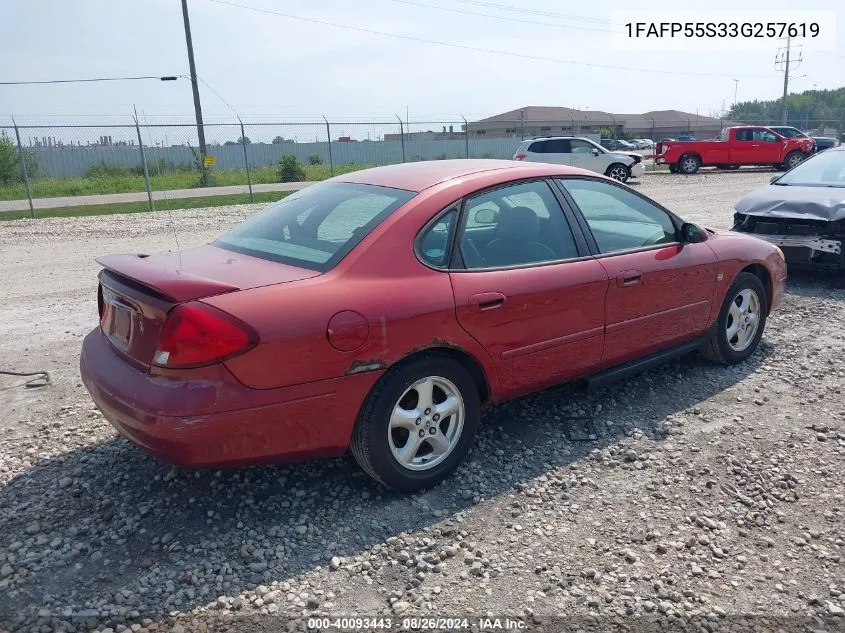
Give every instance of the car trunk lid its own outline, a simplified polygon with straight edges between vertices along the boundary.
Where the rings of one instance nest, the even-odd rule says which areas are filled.
[[[261,286],[307,279],[319,275],[319,272],[255,258],[209,245],[185,251],[151,256],[136,254],[111,255],[95,260],[104,267],[99,276],[98,303],[101,329],[116,350],[138,367],[149,368],[157,345],[160,332],[170,310],[176,305],[213,296]]]

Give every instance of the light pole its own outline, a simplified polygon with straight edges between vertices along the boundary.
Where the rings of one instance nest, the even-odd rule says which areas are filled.
[[[190,76],[192,87],[199,144],[199,148],[201,157],[201,166],[202,182],[203,186],[208,186],[208,169],[205,162],[207,154],[207,149],[205,139],[201,106],[194,57],[191,32],[187,4],[187,0],[182,0],[182,9],[184,26],[188,56]]]

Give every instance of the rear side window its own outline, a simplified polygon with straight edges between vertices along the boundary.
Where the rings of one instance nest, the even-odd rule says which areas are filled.
[[[449,253],[449,244],[452,225],[456,216],[456,210],[451,210],[445,214],[426,230],[421,239],[419,253],[421,258],[427,263],[436,267],[441,267],[446,265]]]
[[[546,153],[569,153],[569,142],[564,139],[554,139],[546,141],[546,147],[545,149]]]
[[[533,143],[528,147],[528,151],[535,153],[546,153],[546,141],[538,141]]]
[[[405,190],[363,184],[341,183],[320,183],[295,193],[268,207],[214,242],[216,246],[252,256],[323,272],[332,268],[381,222],[416,194]]]

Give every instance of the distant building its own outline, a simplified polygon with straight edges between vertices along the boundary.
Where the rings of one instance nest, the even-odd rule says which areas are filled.
[[[455,131],[454,125],[449,125],[448,128],[444,125],[441,132],[437,132],[432,130],[416,132],[404,132],[404,140],[422,141],[443,140],[462,140],[464,136],[463,124],[460,130]],[[399,133],[388,133],[384,135],[384,141],[398,140],[402,140],[402,135]]]
[[[674,110],[652,111],[640,114],[621,114],[592,110],[580,110],[564,107],[528,106],[476,121],[468,124],[469,136],[492,138],[529,138],[541,136],[561,136],[599,133],[607,137],[652,138],[674,137],[684,133],[692,133],[698,138],[717,136],[724,125],[731,124],[724,120]]]

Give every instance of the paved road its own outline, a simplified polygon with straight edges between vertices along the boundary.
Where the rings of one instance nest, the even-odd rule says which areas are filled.
[[[147,192],[140,192],[60,197],[33,199],[33,206],[37,209],[117,203],[143,201],[147,200]],[[162,191],[152,191],[153,200],[194,198],[199,197],[248,193],[247,185],[226,186]],[[253,185],[253,192],[295,191],[303,188],[313,183],[307,182],[294,182],[292,183],[279,183],[257,184]],[[29,210],[28,199],[0,201],[0,212],[8,211]]]

